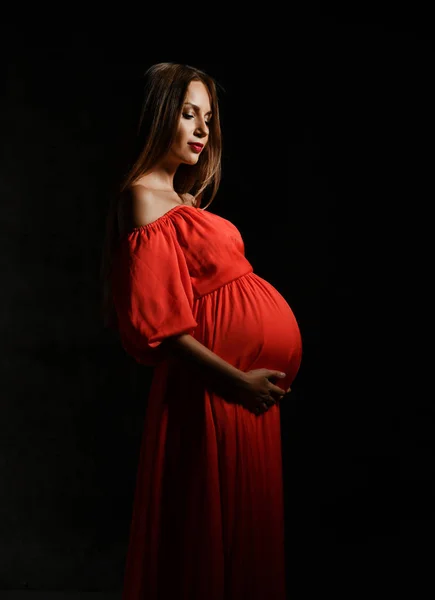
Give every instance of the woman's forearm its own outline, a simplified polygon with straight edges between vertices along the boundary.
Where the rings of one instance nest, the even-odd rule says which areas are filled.
[[[192,336],[188,334],[184,334],[177,336],[168,337],[164,342],[170,353],[187,361],[202,375],[204,375],[209,379],[216,384],[233,387],[242,387],[246,380],[244,372],[236,368],[203,345]]]

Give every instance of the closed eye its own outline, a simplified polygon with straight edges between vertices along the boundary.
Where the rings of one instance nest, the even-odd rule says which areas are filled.
[[[195,117],[195,115],[193,115],[186,113],[182,113],[182,116],[187,119],[191,119]],[[210,121],[207,121],[205,123],[208,127],[210,123]]]

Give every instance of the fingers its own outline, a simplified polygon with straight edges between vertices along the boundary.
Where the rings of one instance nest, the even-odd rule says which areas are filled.
[[[287,394],[291,392],[291,387],[287,388],[287,390],[283,390],[283,389],[278,387],[279,392],[282,396],[283,395]]]
[[[282,396],[287,392],[285,390],[280,387],[276,385],[272,385],[270,389],[271,393],[272,391]]]
[[[267,412],[270,406],[265,402],[267,401],[263,401],[255,407],[252,411],[257,416],[258,416]]]
[[[254,414],[258,415],[263,414],[269,410],[269,408],[276,404],[276,400],[275,400],[271,397],[268,399],[260,402],[253,410]]]
[[[252,411],[257,416],[266,412],[271,407],[284,397],[287,394],[291,392],[291,387],[289,387],[285,390],[275,385],[271,384],[269,391],[270,395],[269,397],[259,403]],[[276,392],[277,396],[276,398],[273,397],[272,392]]]

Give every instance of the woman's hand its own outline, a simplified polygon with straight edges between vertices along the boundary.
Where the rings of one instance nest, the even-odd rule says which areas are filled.
[[[286,391],[270,381],[271,379],[282,378],[286,376],[282,372],[263,368],[249,371],[244,374],[244,378],[238,390],[238,401],[246,408],[257,415],[263,414],[273,405],[279,401],[285,394],[291,391],[290,386]]]

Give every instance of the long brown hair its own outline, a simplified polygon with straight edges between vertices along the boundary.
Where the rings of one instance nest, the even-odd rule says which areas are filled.
[[[199,209],[205,191],[209,196],[209,200],[203,211],[211,204],[218,190],[221,179],[221,166],[222,142],[218,100],[218,88],[223,89],[214,78],[197,68],[183,64],[165,62],[152,65],[144,74],[143,101],[135,139],[130,149],[131,157],[124,172],[118,189],[111,199],[107,212],[100,273],[102,296],[102,314],[104,326],[117,329],[117,321],[112,299],[110,278],[113,254],[120,239],[119,213],[124,191],[143,175],[151,170],[169,150],[175,138],[186,92],[191,81],[202,81],[209,92],[212,115],[209,127],[209,139],[196,164],[192,165],[180,164],[174,177],[174,190],[179,194],[190,193],[194,198],[194,205]]]

